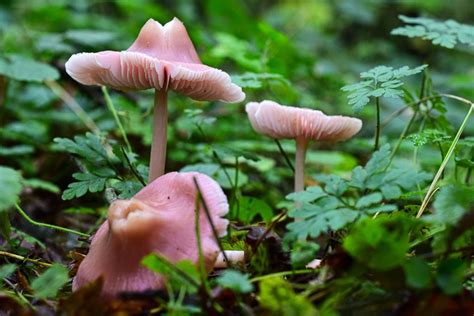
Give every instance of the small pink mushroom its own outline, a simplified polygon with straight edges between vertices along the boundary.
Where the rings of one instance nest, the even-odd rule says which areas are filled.
[[[151,253],[161,254],[173,263],[186,259],[198,265],[198,245],[194,227],[197,190],[193,179],[195,178],[207,206],[219,238],[225,235],[228,221],[222,218],[228,211],[227,199],[219,185],[206,175],[194,172],[186,173],[171,172],[160,177],[148,185],[129,200],[118,200],[112,203],[108,212],[108,219],[99,229],[93,238],[89,252],[81,264],[72,285],[74,291],[102,276],[104,278],[103,295],[108,298],[125,291],[139,291],[162,288],[164,278],[147,269],[140,264],[143,257]],[[201,202],[200,211],[200,231],[203,254],[207,271],[212,270],[219,252],[219,248]]]
[[[182,22],[175,18],[163,26],[159,23],[151,19],[144,25],[134,43],[125,51],[106,51],[95,53],[82,53],[73,55],[66,63],[66,71],[73,78],[84,85],[102,85],[125,91],[155,88],[154,125],[150,162],[149,182],[164,174],[166,157],[167,123],[167,92],[171,90],[197,100],[217,100],[233,103],[243,101],[245,95],[240,87],[232,83],[229,75],[223,71],[202,64],[191,40]]]
[[[360,131],[362,124],[360,119],[343,116],[327,116],[321,111],[304,108],[299,108],[281,105],[272,101],[263,101],[259,103],[255,102],[251,102],[246,105],[246,111],[253,128],[258,132],[276,139],[296,139],[295,192],[304,190],[304,162],[307,148],[309,140],[324,141],[342,141],[350,138]]]

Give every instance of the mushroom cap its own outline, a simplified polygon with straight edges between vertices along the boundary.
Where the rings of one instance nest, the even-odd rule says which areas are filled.
[[[78,82],[87,85],[102,85],[125,91],[151,89],[149,88],[172,90],[197,100],[218,100],[226,102],[239,102],[246,98],[240,87],[232,83],[229,75],[223,71],[202,64],[191,40],[182,22],[176,18],[163,26],[152,19],[148,20],[141,30],[135,42],[125,51],[106,51],[95,53],[81,53],[72,55],[65,65],[67,73]]]
[[[121,292],[143,291],[150,289],[161,289],[165,278],[140,265],[142,258],[151,253],[161,254],[173,263],[187,259],[197,265],[199,257],[195,228],[195,215],[197,190],[193,178],[197,180],[203,199],[206,203],[214,225],[219,236],[225,236],[228,221],[222,218],[228,211],[227,199],[219,185],[208,176],[196,172],[184,173],[173,172],[164,175],[149,184],[129,200],[117,200],[111,204],[108,213],[108,218],[101,226],[92,239],[89,252],[80,265],[73,283],[73,291],[78,289],[102,276],[104,279],[103,296],[112,297]],[[203,254],[207,271],[212,270],[219,252],[219,248],[201,202],[200,211],[200,231]]]
[[[265,100],[261,102],[251,102],[246,105],[246,111],[252,126],[257,132],[277,139],[294,139],[301,138],[310,140],[333,141],[341,141],[350,138],[360,131],[363,122],[359,119],[345,116],[329,116],[318,110],[285,106],[272,101]]]

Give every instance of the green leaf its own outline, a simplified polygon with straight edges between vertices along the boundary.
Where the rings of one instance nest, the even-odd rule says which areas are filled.
[[[140,182],[136,181],[120,181],[113,184],[112,187],[118,191],[119,193],[118,198],[123,199],[128,199],[132,198],[135,194],[143,188],[143,186]]]
[[[362,197],[358,200],[356,204],[356,208],[361,209],[377,203],[379,203],[382,201],[383,197],[381,193],[375,192]]]
[[[321,248],[317,243],[313,242],[309,242],[304,240],[297,240],[294,244],[291,250],[291,263],[294,268],[302,268],[306,266],[310,262],[316,258],[317,251]]]
[[[62,197],[63,200],[68,200],[80,197],[84,195],[88,192],[94,193],[103,191],[105,189],[106,181],[115,175],[114,171],[108,168],[104,168],[93,171],[95,173],[74,173],[73,176],[79,182],[74,182],[69,184],[67,189],[63,192]]]
[[[308,236],[316,238],[322,233],[328,232],[330,230],[336,231],[355,221],[361,214],[357,211],[345,208],[341,208],[341,203],[332,197],[327,197],[319,200],[313,204],[303,204],[303,206],[293,211],[289,212],[288,217],[301,219],[287,225],[288,232],[286,238],[293,239],[298,239],[305,240]]]
[[[402,264],[405,260],[406,253],[409,248],[409,232],[412,227],[412,220],[403,214],[397,216],[389,217],[381,215],[375,219],[369,218],[364,219],[355,225],[348,236],[343,240],[343,246],[348,252],[353,257],[361,263],[373,269],[384,271],[392,269]]]
[[[69,40],[76,43],[87,46],[94,47],[100,45],[108,44],[117,37],[117,34],[112,32],[93,30],[82,29],[78,30],[70,30],[64,33],[64,37]]]
[[[106,140],[97,135],[87,132],[85,136],[75,136],[73,140],[65,138],[55,138],[54,141],[56,144],[56,148],[59,150],[71,153],[76,155],[84,159],[90,163],[94,165],[104,165],[108,161],[115,159],[117,159],[115,156],[109,157],[104,147]]]
[[[239,209],[238,220],[245,224],[249,224],[253,221],[255,217],[259,216],[266,222],[271,222],[273,215],[273,211],[271,207],[264,201],[260,199],[254,197],[244,196],[239,197]]]
[[[402,88],[403,83],[400,79],[417,74],[423,71],[428,65],[423,65],[412,69],[406,66],[396,69],[392,67],[382,66],[378,66],[360,74],[360,78],[365,80],[358,83],[344,86],[340,90],[349,92],[348,101],[355,113],[359,113],[370,101],[370,97],[381,98],[379,97],[394,98],[400,98],[404,96],[404,92]]]
[[[426,288],[430,285],[432,277],[431,268],[428,263],[424,260],[420,258],[416,257],[412,257],[405,263],[404,268],[406,279],[407,285],[415,289],[422,289]]]
[[[317,200],[328,195],[326,192],[324,192],[322,188],[318,186],[309,186],[311,187],[307,187],[304,191],[296,192],[290,194],[286,196],[286,199],[303,203],[304,202],[312,202]]]
[[[52,298],[56,297],[58,292],[69,280],[68,271],[64,266],[58,264],[54,264],[47,269],[44,273],[31,282],[31,287],[35,293],[36,297],[42,299],[48,298]]]
[[[457,184],[455,185],[449,185],[441,188],[440,192],[436,196],[434,207],[435,211],[433,215],[425,216],[426,219],[430,221],[434,221],[450,225],[456,224],[462,217],[474,204],[474,187],[470,187],[465,185]]]
[[[462,259],[458,258],[451,258],[442,262],[439,266],[436,277],[436,282],[443,292],[448,295],[455,295],[460,293],[463,288],[464,276],[467,272],[467,268],[466,264]]]
[[[247,293],[252,292],[254,288],[247,275],[240,272],[236,270],[226,270],[216,279],[216,283],[222,287],[230,289],[237,293]]]
[[[402,15],[398,17],[408,25],[394,29],[391,33],[393,35],[398,35],[410,37],[410,38],[419,37],[425,40],[430,40],[433,44],[448,48],[453,48],[459,44],[463,44],[474,47],[474,26],[466,24],[462,24],[452,20],[440,21],[432,19],[420,17],[413,18]]]
[[[180,261],[176,263],[172,263],[162,256],[157,254],[150,254],[142,259],[142,265],[154,272],[165,276],[170,285],[175,289],[180,290],[183,286],[188,291],[195,294],[197,290],[196,284],[199,284],[199,273],[196,266],[189,260]]]
[[[0,186],[1,190],[0,199],[0,212],[1,212],[15,204],[17,201],[22,188],[22,179],[20,173],[11,168],[0,166]]]
[[[13,273],[14,273],[17,268],[18,267],[14,264],[2,264],[4,265],[0,266],[0,281],[8,277]]]
[[[17,55],[4,55],[0,57],[0,74],[15,80],[24,81],[32,81],[41,82],[47,80],[55,80],[59,78],[59,73],[56,69],[49,65],[44,63],[38,62],[29,58],[23,56]]]

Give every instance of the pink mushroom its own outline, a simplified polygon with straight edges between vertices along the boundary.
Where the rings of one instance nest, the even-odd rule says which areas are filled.
[[[84,85],[102,85],[125,91],[155,88],[154,121],[153,140],[151,149],[149,182],[164,174],[166,157],[167,123],[167,92],[171,90],[197,100],[216,100],[233,103],[243,101],[245,95],[240,87],[232,83],[229,75],[222,71],[202,64],[191,40],[182,22],[175,18],[163,26],[159,23],[151,19],[144,25],[134,43],[125,51],[106,51],[95,53],[83,53],[72,55],[66,64],[66,71],[73,78]]]
[[[140,264],[143,257],[151,253],[161,254],[173,263],[187,259],[198,265],[198,245],[194,227],[197,190],[194,181],[196,179],[218,235],[225,236],[228,221],[222,218],[228,211],[227,199],[219,185],[206,175],[194,172],[186,173],[171,172],[160,177],[148,185],[129,200],[118,200],[112,203],[108,212],[108,219],[99,229],[93,238],[89,252],[81,264],[73,283],[73,291],[78,289],[101,276],[104,277],[103,296],[112,297],[123,291],[139,291],[162,288],[164,278],[147,269]],[[200,231],[203,254],[207,271],[212,270],[219,252],[218,245],[201,202],[200,211]]]
[[[246,105],[246,111],[252,126],[257,132],[271,137],[277,139],[296,139],[295,192],[304,190],[304,164],[307,147],[310,140],[323,141],[342,141],[347,139],[358,133],[362,126],[362,121],[356,118],[341,116],[327,116],[321,111],[304,108],[299,108],[281,105],[275,102],[266,100],[259,103],[255,102],[251,102]]]

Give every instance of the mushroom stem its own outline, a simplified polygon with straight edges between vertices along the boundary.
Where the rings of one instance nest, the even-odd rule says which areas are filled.
[[[167,123],[168,119],[167,104],[167,92],[164,88],[160,90],[155,90],[153,126],[153,133],[150,160],[149,178],[148,181],[150,183],[157,178],[164,174],[165,170],[167,139]]]
[[[294,192],[304,191],[304,169],[305,157],[308,144],[308,140],[302,137],[298,137],[296,140],[296,146],[295,169],[295,175]]]

